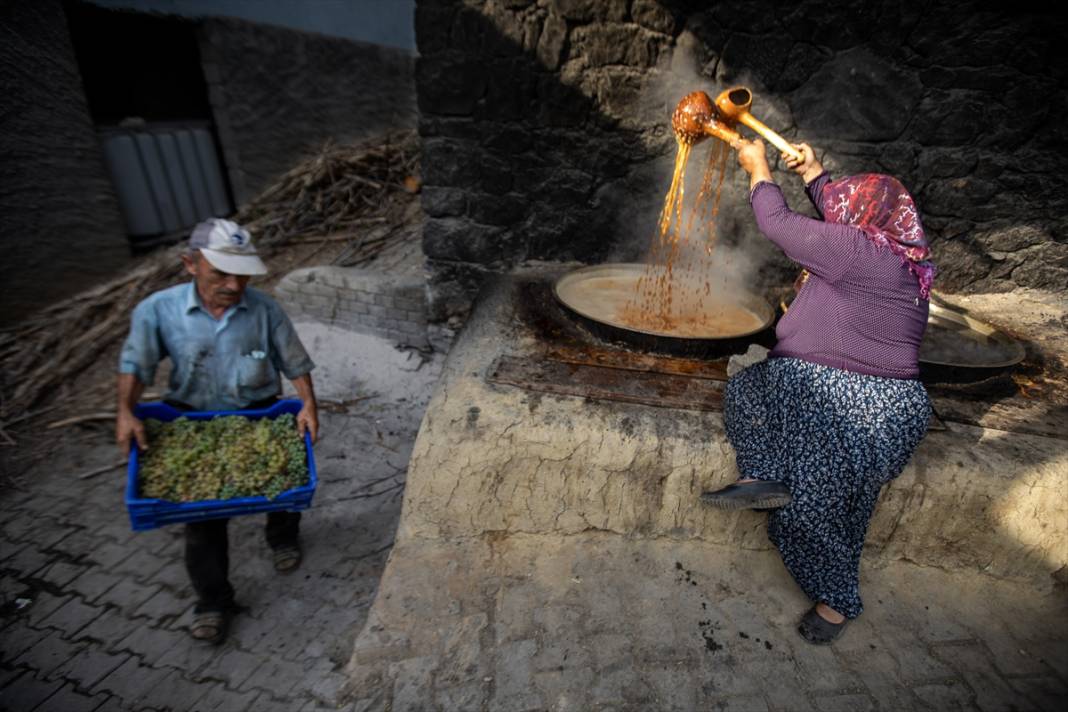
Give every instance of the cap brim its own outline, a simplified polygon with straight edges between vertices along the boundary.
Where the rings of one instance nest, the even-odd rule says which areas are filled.
[[[211,265],[221,271],[230,274],[245,276],[262,275],[267,274],[268,269],[261,259],[256,255],[239,255],[206,248],[202,248],[200,252]]]

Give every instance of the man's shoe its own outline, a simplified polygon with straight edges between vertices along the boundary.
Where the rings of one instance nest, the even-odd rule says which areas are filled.
[[[274,569],[279,573],[288,573],[297,569],[302,561],[302,552],[299,545],[288,545],[274,549],[272,554]]]
[[[189,630],[191,637],[200,642],[215,646],[220,645],[227,637],[232,617],[243,609],[235,604],[220,611],[208,611],[195,614]]]
[[[771,509],[785,506],[793,500],[790,491],[782,482],[754,480],[749,482],[737,482],[719,490],[711,492],[706,492],[701,495],[701,501],[716,508],[729,510],[742,509]]]

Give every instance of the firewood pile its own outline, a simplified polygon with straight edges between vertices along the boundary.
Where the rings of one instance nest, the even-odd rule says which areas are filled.
[[[419,189],[419,142],[414,131],[389,134],[369,142],[345,145],[327,144],[314,156],[298,164],[238,211],[233,219],[249,229],[261,253],[269,259],[300,243],[346,244],[332,262],[353,265],[369,261],[390,244],[391,236],[400,233],[395,227],[412,213],[408,209]],[[110,281],[48,307],[0,333],[0,442],[12,440],[4,428],[28,420],[44,397],[91,365],[100,354],[125,336],[132,308],[151,293],[184,280],[179,256],[185,245],[179,243],[144,260],[141,264]]]

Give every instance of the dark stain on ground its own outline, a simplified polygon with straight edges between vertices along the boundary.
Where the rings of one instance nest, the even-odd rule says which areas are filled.
[[[691,571],[684,568],[680,562],[675,562],[675,568],[679,573],[676,578],[676,582],[683,583],[688,583],[696,587],[698,584]]]
[[[479,406],[473,406],[468,409],[467,414],[466,423],[468,428],[475,428],[481,413]]]
[[[773,646],[770,642],[765,640],[764,645],[767,650],[772,650]]]
[[[717,643],[714,639],[714,629],[711,620],[699,621],[699,631],[705,643],[706,650],[713,653],[723,649],[724,645]]]
[[[744,639],[749,639],[750,636],[746,633],[742,631],[739,631],[739,637],[740,637]]]

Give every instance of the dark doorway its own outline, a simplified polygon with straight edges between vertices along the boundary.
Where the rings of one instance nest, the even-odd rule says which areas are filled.
[[[65,4],[72,41],[90,111],[103,149],[104,159],[119,201],[131,245],[136,251],[179,239],[199,220],[231,214],[233,204],[212,121],[213,114],[199,50],[198,23],[178,17],[102,8],[85,2],[70,0]]]
[[[68,1],[65,5],[73,46],[82,76],[91,116],[97,125],[117,124],[130,117],[139,117],[148,122],[190,119],[211,120],[212,114],[202,70],[195,22],[176,17],[102,8],[85,2]]]

